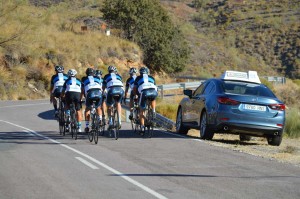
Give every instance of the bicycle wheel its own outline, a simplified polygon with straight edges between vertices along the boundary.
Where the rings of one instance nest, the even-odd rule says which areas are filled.
[[[103,114],[102,119],[102,120],[100,124],[99,125],[98,132],[98,136],[103,136],[104,135],[105,127],[106,123],[105,125],[105,117]]]
[[[92,142],[94,137],[93,135],[94,125],[95,127],[94,123],[95,119],[94,120],[95,114],[91,114],[90,117],[91,115],[91,128],[88,132],[88,138],[90,142]]]
[[[59,127],[60,135],[66,136],[65,135],[65,128],[64,115],[64,111],[63,111],[59,109]]]
[[[133,116],[134,114],[133,122],[134,120],[134,132],[137,133],[139,132],[140,127],[139,114],[139,110],[138,109],[134,109]]]
[[[75,133],[74,124],[72,120],[71,122],[71,126],[70,124],[71,128],[71,133],[72,139],[74,137]]]
[[[149,104],[145,112],[146,117],[145,118],[145,127],[146,127],[145,131],[144,136],[150,138],[152,137],[153,129],[153,113],[151,108]]]
[[[116,141],[119,137],[119,114],[117,110],[115,108],[113,118],[113,129],[112,127],[114,135]]]
[[[95,144],[99,143],[98,142],[98,138],[99,134],[98,135],[99,129],[99,121],[98,123],[99,119],[99,117],[96,113],[95,115],[94,118],[94,130],[93,135]]]
[[[73,104],[71,111],[71,119],[72,127],[71,125],[72,129],[72,138],[74,135],[75,140],[77,140],[77,136],[78,132],[77,126],[76,111],[74,106]]]

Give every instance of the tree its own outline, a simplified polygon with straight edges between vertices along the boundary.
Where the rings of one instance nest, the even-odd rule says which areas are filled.
[[[176,72],[183,70],[187,61],[189,58],[190,50],[188,45],[178,27],[175,26],[172,22],[166,11],[162,8],[158,0],[105,0],[102,9],[104,19],[106,20],[116,28],[121,29],[125,38],[137,43],[144,52],[144,63],[151,69],[155,71]]]

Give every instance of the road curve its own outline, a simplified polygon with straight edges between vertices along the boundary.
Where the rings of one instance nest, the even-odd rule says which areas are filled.
[[[58,134],[58,123],[53,118],[52,106],[48,100],[38,100],[34,101],[0,101],[0,199],[49,198],[108,198],[112,199],[169,198],[175,199],[188,198],[230,198],[280,198],[291,199],[300,198],[300,168],[295,166],[245,154],[239,152],[210,145],[200,140],[183,137],[161,130],[155,130],[153,138],[145,139],[132,132],[128,123],[123,122],[119,140],[115,140],[107,136],[100,137],[97,145],[90,143],[86,135],[81,134],[78,140],[72,139],[70,135],[62,136]]]

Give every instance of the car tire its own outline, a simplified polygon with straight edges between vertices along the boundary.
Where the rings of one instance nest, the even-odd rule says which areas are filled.
[[[267,141],[269,145],[275,146],[279,146],[281,144],[282,140],[282,134],[278,135],[272,135],[267,137]]]
[[[189,128],[185,127],[182,122],[182,111],[181,107],[179,107],[177,112],[176,123],[176,132],[180,134],[187,134],[189,130]]]
[[[241,134],[239,135],[240,141],[250,141],[251,140],[251,136],[247,135],[243,135]]]
[[[202,139],[211,140],[213,138],[214,134],[213,130],[211,128],[208,124],[207,114],[205,110],[203,113],[202,111],[200,122],[200,138]]]

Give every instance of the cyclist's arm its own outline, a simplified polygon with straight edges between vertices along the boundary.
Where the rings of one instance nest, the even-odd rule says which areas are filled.
[[[50,97],[50,103],[54,102],[53,101],[52,91],[54,87],[53,78],[53,77],[52,75],[51,81],[49,93]]]

